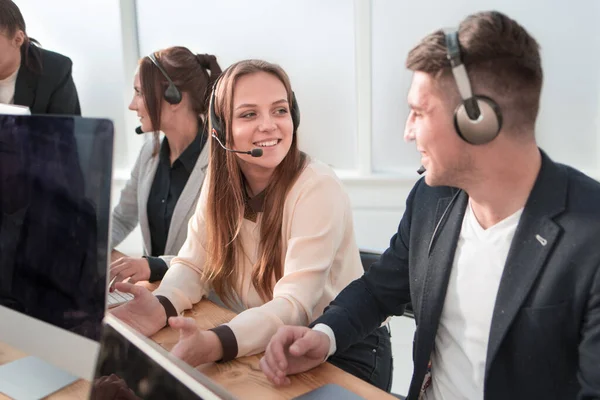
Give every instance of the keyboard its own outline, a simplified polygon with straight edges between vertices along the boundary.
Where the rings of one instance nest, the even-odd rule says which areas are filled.
[[[109,309],[110,308],[115,307],[128,301],[133,299],[135,297],[131,294],[122,292],[115,290],[112,293],[108,291],[108,296],[107,301]]]

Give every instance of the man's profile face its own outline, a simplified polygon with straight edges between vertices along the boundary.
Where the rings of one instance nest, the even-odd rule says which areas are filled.
[[[413,75],[411,86],[408,95],[408,101],[410,112],[406,122],[404,137],[406,141],[415,141],[416,146],[421,155],[421,163],[427,169],[426,183],[431,186],[440,186],[444,185],[453,186],[464,180],[465,174],[472,170],[472,164],[466,151],[467,145],[455,131],[453,120],[453,114],[456,104],[448,104],[454,96],[443,92],[444,85],[440,85],[432,76],[424,72],[416,71]]]

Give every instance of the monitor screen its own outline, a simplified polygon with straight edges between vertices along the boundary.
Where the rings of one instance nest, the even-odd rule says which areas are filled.
[[[76,117],[0,115],[0,305],[27,316],[95,341],[99,340],[105,307],[112,168],[113,126],[109,120]]]

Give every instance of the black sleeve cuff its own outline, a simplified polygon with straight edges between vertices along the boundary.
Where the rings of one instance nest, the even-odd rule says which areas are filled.
[[[169,325],[168,324],[168,320],[170,317],[174,317],[178,316],[177,312],[175,308],[169,299],[164,296],[158,295],[156,297],[164,308],[165,309],[166,317],[165,326]]]
[[[161,280],[164,276],[168,269],[167,263],[162,259],[158,257],[149,257],[145,256],[148,262],[150,269],[150,275],[149,282],[155,282]]]
[[[238,349],[237,339],[236,339],[235,335],[229,326],[225,325],[221,325],[216,327],[209,330],[215,333],[219,339],[222,345],[223,351],[223,355],[222,359],[216,362],[225,362],[233,360],[237,357]]]

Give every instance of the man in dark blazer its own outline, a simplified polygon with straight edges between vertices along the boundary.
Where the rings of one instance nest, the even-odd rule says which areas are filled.
[[[408,100],[411,110],[405,129],[405,139],[415,141],[428,174],[416,183],[407,200],[406,211],[388,249],[363,277],[351,283],[309,327],[283,327],[272,339],[260,364],[264,372],[277,385],[286,384],[289,375],[309,369],[366,336],[391,315],[403,315],[405,305],[411,301],[417,325],[413,350],[414,369],[408,399],[600,399],[600,184],[571,167],[556,163],[537,147],[534,132],[542,83],[541,62],[537,43],[517,22],[498,12],[484,12],[467,17],[456,32],[436,31],[422,40],[409,54],[406,65],[414,74]]]
[[[27,36],[24,18],[15,3],[11,0],[0,0],[0,93],[0,101],[29,107],[32,114],[54,114],[81,115],[80,105],[76,88],[72,76],[72,63],[69,58],[57,53],[43,49],[36,45],[37,41]]]

